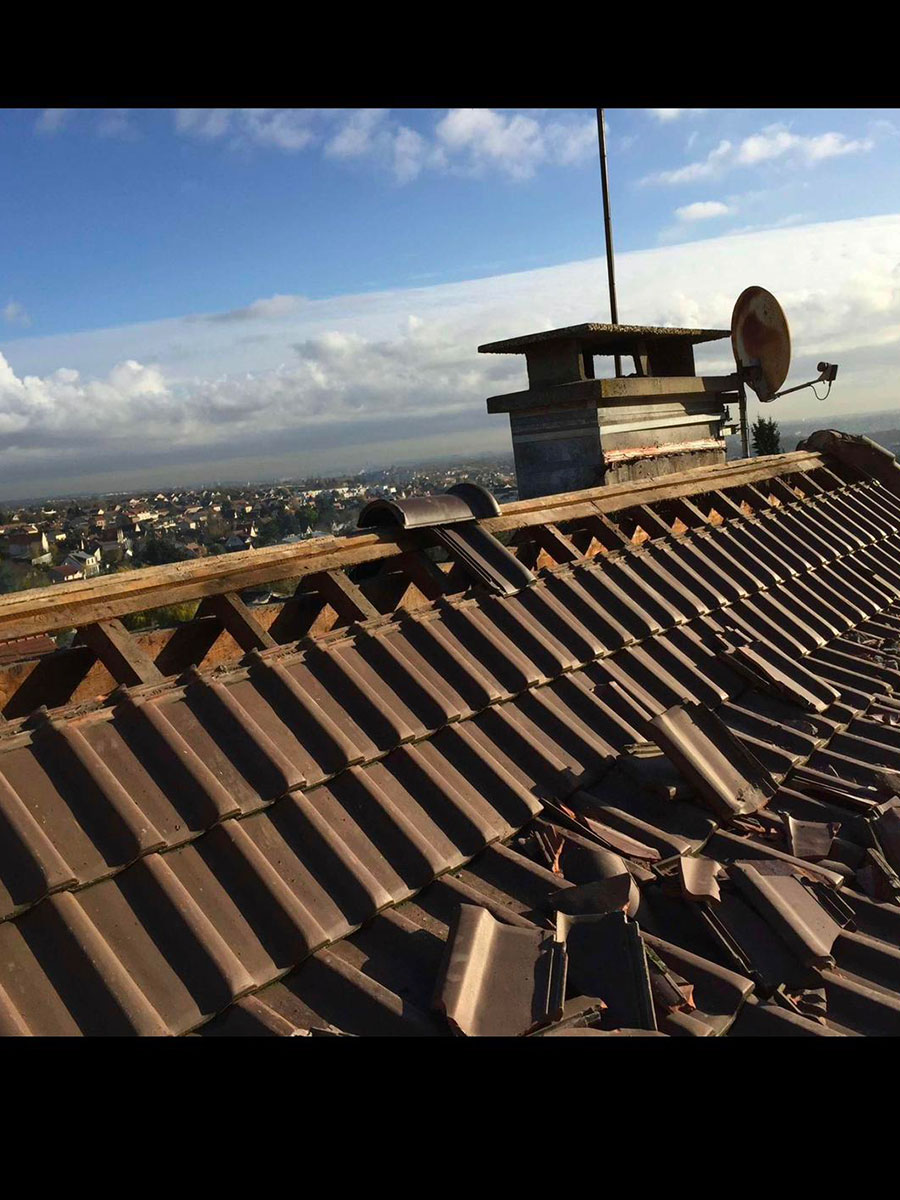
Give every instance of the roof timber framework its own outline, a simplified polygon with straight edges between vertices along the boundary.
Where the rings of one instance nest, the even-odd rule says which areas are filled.
[[[869,790],[900,761],[893,694],[900,678],[890,647],[900,639],[900,498],[879,479],[826,454],[797,454],[510,506],[479,526],[500,536],[536,578],[527,587],[490,591],[458,560],[446,571],[425,554],[430,533],[364,535],[297,553],[142,573],[130,591],[118,580],[16,597],[0,605],[0,631],[18,637],[76,625],[85,645],[41,660],[6,701],[0,761],[0,1029],[21,1033],[239,1031],[234,1024],[288,1033],[328,1023],[355,1032],[436,1032],[446,1028],[427,1009],[454,904],[476,902],[507,926],[542,929],[541,905],[554,889],[575,884],[566,865],[579,849],[616,851],[640,885],[643,944],[696,985],[702,1019],[673,1009],[659,1023],[666,1032],[724,1032],[734,1024],[809,1032],[885,1032],[900,1029],[900,957],[890,812]],[[747,920],[741,897],[762,888],[746,859],[788,866],[812,888],[841,889],[833,942],[810,950],[805,899],[778,900],[775,944]],[[130,635],[117,622],[136,608],[202,597],[205,609],[181,649]],[[300,593],[273,616],[243,606],[237,593],[270,571],[301,578]],[[649,739],[664,744],[692,786],[674,785],[629,751]],[[52,659],[72,663],[64,699],[51,705],[31,679]],[[79,706],[79,670],[98,662],[116,687],[105,701]],[[557,846],[564,876],[504,842],[524,828],[526,841]],[[703,914],[703,934],[682,929],[667,898],[679,886]],[[804,825],[840,822],[825,855],[803,858]],[[703,878],[708,859],[728,865],[729,879]],[[778,937],[799,948],[800,965],[786,965]],[[824,991],[829,1024],[809,1018]],[[217,639],[227,647],[214,670],[208,653]]]
[[[451,560],[439,565],[426,551],[438,543],[428,528],[408,533],[392,529],[315,542],[299,547],[274,547],[35,590],[0,598],[0,644],[75,627],[77,647],[50,657],[0,665],[0,720],[23,716],[42,705],[52,708],[94,699],[120,685],[158,683],[195,665],[216,666],[252,649],[264,649],[407,608],[416,608],[466,591],[474,582],[463,566]],[[803,477],[823,465],[821,455],[798,453],[734,464],[723,470],[698,469],[641,484],[612,487],[505,505],[500,516],[479,522],[482,528],[510,543],[513,553],[529,566],[560,564],[621,548],[624,544],[606,514],[631,512],[698,492],[709,479],[725,491],[779,475]],[[163,606],[201,600],[196,620],[175,629],[131,636],[121,624],[121,617]],[[294,600],[251,610],[241,601],[240,591],[286,579],[298,579]],[[652,532],[641,528],[638,540]]]

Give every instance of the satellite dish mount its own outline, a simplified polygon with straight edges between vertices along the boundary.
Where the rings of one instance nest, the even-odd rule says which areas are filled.
[[[750,388],[762,403],[769,403],[780,397],[825,382],[829,390],[820,399],[826,399],[837,373],[838,365],[825,362],[818,363],[819,376],[814,380],[781,390],[789,370],[791,358],[791,342],[788,322],[778,300],[767,289],[752,285],[742,292],[734,307],[731,324],[731,336],[739,383],[743,452],[746,457],[749,453],[746,416],[746,387]]]

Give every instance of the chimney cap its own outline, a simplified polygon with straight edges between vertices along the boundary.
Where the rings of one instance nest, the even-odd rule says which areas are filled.
[[[481,345],[477,348],[480,353],[525,353],[535,345],[576,340],[592,353],[612,355],[616,354],[627,355],[637,350],[640,344],[676,340],[694,344],[731,337],[731,330],[640,326],[589,323],[558,329],[545,331]]]

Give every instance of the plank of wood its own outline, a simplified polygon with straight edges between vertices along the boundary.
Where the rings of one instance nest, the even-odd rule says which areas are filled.
[[[414,552],[400,557],[397,561],[397,565],[428,600],[433,601],[448,591],[448,576],[425,552]]]
[[[162,673],[118,619],[91,623],[79,630],[79,637],[96,655],[114,678],[123,685],[152,684],[160,683],[165,679]]]
[[[715,490],[710,493],[713,498],[714,506],[716,510],[723,518],[730,519],[747,519],[739,504],[734,501],[727,493],[721,490]]]
[[[216,596],[206,597],[199,606],[197,616],[214,615],[243,650],[263,649],[272,648],[278,645],[274,638],[262,628],[252,612],[237,593],[224,593]]]
[[[355,584],[340,569],[312,576],[304,582],[321,594],[344,621],[350,622],[374,619],[382,615],[379,611]]]
[[[552,520],[557,523],[584,515],[592,509],[606,513],[618,511],[641,504],[650,504],[684,495],[747,484],[776,475],[812,471],[822,466],[823,461],[820,455],[808,451],[743,460],[724,465],[703,466],[644,481],[609,485],[580,491],[514,502],[503,506],[502,516],[485,519],[482,524],[492,532],[517,528],[542,520]]]
[[[629,548],[631,544],[630,536],[607,516],[604,512],[596,512],[584,523],[585,527],[590,529],[596,539],[608,551],[615,551]]]
[[[387,559],[420,547],[422,539],[410,536],[399,530],[388,529],[339,539],[316,539],[312,547],[292,545],[271,547],[148,568],[22,592],[0,597],[0,638],[12,638],[40,632],[49,632],[214,595],[352,565],[360,562]]]
[[[534,539],[547,554],[558,564],[575,561],[581,558],[579,551],[565,535],[551,522],[535,525],[532,531]]]
[[[0,596],[0,638],[13,638],[55,631],[118,618],[126,614],[270,583],[344,568],[366,561],[384,560],[421,549],[429,534],[410,535],[398,529],[386,528],[381,531],[288,546],[276,546],[155,567]],[[669,498],[756,482],[775,475],[805,473],[822,467],[824,461],[818,453],[797,452],[712,467],[702,467],[638,483],[626,483],[507,504],[500,515],[480,522],[488,532],[498,533],[547,522],[558,523],[616,511]]]
[[[708,517],[688,497],[676,497],[669,501],[671,509],[687,528],[702,528],[709,524]]]
[[[665,537],[671,535],[672,530],[670,525],[657,513],[646,504],[641,504],[636,510],[640,527],[651,538]]]
[[[784,504],[794,504],[798,502],[799,498],[793,490],[784,482],[780,479],[776,478],[772,478],[768,484],[772,494]]]

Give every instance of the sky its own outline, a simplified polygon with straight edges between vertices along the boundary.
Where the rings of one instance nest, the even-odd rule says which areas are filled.
[[[521,357],[477,355],[479,343],[568,324],[609,320],[595,110],[379,109],[4,110],[0,118],[0,499],[241,479],[271,480],[448,454],[510,450],[508,420],[485,414],[485,397],[526,386]],[[900,110],[671,109],[609,109],[607,136],[620,322],[727,328],[735,298],[750,283],[776,292],[791,323],[794,357],[789,384],[811,378],[821,357],[841,363],[838,381],[825,404],[806,391],[764,407],[766,415],[839,424],[840,413],[896,410],[895,378],[900,361]],[[719,374],[732,368],[725,340],[698,351],[698,369]]]

